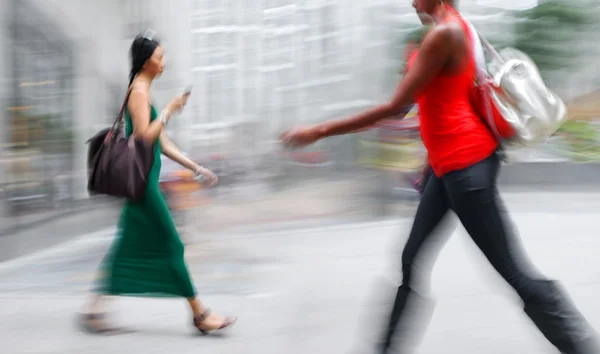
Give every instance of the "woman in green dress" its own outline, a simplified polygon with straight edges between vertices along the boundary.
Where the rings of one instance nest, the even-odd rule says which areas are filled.
[[[165,65],[162,48],[158,41],[146,33],[135,38],[131,47],[130,96],[125,113],[125,133],[155,143],[155,160],[150,173],[144,198],[140,201],[127,201],[122,211],[118,224],[117,236],[101,267],[103,277],[99,281],[97,290],[88,305],[82,320],[84,329],[97,333],[113,332],[117,329],[108,327],[104,321],[105,314],[99,309],[104,295],[121,296],[178,297],[187,298],[193,315],[193,325],[204,334],[228,327],[235,322],[235,318],[224,317],[210,312],[198,299],[184,259],[184,247],[164,199],[159,190],[159,177],[161,165],[160,153],[192,171],[208,186],[216,184],[217,178],[211,171],[198,165],[183,155],[163,131],[173,115],[180,112],[186,104],[189,94],[175,97],[159,115],[150,102],[150,88],[153,80],[162,73]]]

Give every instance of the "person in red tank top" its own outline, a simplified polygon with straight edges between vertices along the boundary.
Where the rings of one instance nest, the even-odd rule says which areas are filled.
[[[406,303],[415,301],[427,303],[428,299],[422,296],[425,292],[414,289],[418,283],[428,285],[429,281],[415,281],[415,269],[426,268],[425,277],[429,275],[431,263],[422,261],[435,258],[425,253],[424,247],[449,211],[453,210],[473,240],[491,264],[523,300],[525,312],[542,333],[560,352],[569,354],[600,353],[600,347],[593,330],[579,311],[567,301],[568,297],[558,282],[548,280],[534,269],[509,224],[496,185],[501,162],[496,151],[498,144],[479,116],[475,112],[469,100],[469,94],[475,79],[475,65],[468,25],[457,11],[453,0],[414,0],[413,5],[421,19],[433,19],[436,25],[427,33],[418,51],[409,64],[409,70],[401,81],[391,101],[347,119],[328,121],[314,126],[293,129],[282,134],[280,139],[290,147],[301,147],[330,136],[350,133],[374,125],[377,121],[400,114],[411,104],[418,103],[421,117],[421,133],[434,173],[427,181],[410,233],[402,254],[402,282],[398,287],[393,307],[382,339],[377,349],[381,353],[388,353],[400,320],[406,319]],[[399,344],[407,346],[413,339],[404,337]]]

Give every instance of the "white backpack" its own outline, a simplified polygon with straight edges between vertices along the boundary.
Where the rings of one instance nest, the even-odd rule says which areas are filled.
[[[545,140],[557,131],[567,118],[567,110],[565,104],[554,92],[547,88],[536,65],[525,53],[513,48],[505,48],[498,53],[490,44],[474,27],[471,23],[465,20],[469,27],[477,69],[477,84],[479,88],[479,107],[475,107],[479,112],[498,139],[506,142],[529,146],[533,146]],[[492,59],[490,63],[486,65],[484,47],[489,53]]]

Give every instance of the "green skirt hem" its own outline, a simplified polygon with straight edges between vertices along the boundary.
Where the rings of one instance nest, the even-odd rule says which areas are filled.
[[[178,294],[173,293],[153,292],[139,292],[141,293],[133,292],[126,292],[110,291],[96,290],[93,292],[99,295],[110,296],[129,297],[152,298],[184,298],[188,299],[193,298],[197,295],[195,293],[190,295]]]

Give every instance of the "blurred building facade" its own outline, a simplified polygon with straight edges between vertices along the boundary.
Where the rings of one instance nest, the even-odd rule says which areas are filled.
[[[105,0],[96,2],[73,0],[0,0],[0,36],[7,44],[0,49],[0,98],[4,108],[0,116],[2,121],[0,174],[4,205],[38,199],[50,211],[86,198],[86,140],[113,120],[125,93],[128,70],[128,48],[134,36],[148,28],[156,30],[166,49],[169,68],[155,86],[153,101],[160,108],[189,84],[194,85],[190,107],[170,124],[169,131],[183,149],[195,156],[237,154],[241,165],[273,148],[278,132],[293,125],[311,123],[356,112],[388,98],[392,93],[400,75],[402,46],[405,36],[419,25],[410,1],[382,0],[365,1],[349,0],[175,0]],[[480,6],[476,0],[463,0],[460,4],[465,15],[494,43],[509,44],[515,36],[515,20],[510,11]],[[564,80],[575,91],[584,93],[598,86],[599,74],[589,57]],[[353,165],[354,137],[341,137],[324,142],[325,146],[341,164]],[[600,30],[597,23],[581,39],[581,47]]]
[[[3,92],[1,169],[4,213],[7,217],[2,224],[3,229],[11,226],[12,216],[21,215],[25,210],[44,214],[69,206],[83,195],[85,183],[85,139],[96,124],[105,123],[111,106],[111,76],[115,74],[111,63],[108,59],[107,52],[114,52],[113,42],[107,40],[117,29],[102,21],[111,17],[113,9],[94,4],[85,4],[75,1],[41,1],[5,0],[1,2],[4,27],[1,34],[6,45],[2,48],[4,88]]]
[[[0,192],[2,203],[0,231],[12,228],[17,222],[25,224],[76,208],[78,201],[87,199],[86,182],[86,140],[98,130],[107,126],[114,118],[123,98],[127,82],[127,52],[132,27],[146,25],[140,24],[136,17],[147,18],[146,13],[136,14],[146,6],[139,2],[138,7],[123,7],[124,3],[130,4],[134,1],[107,0],[100,2],[85,2],[73,0],[1,0],[2,28],[0,32],[4,45],[0,51],[2,74],[1,100],[4,108],[1,113]]]
[[[227,0],[192,0],[190,49],[192,56],[190,71],[200,96],[194,102],[192,121],[198,132],[221,131],[221,134],[194,134],[190,139],[199,150],[218,141],[233,140],[225,131],[243,122],[255,127],[253,137],[262,141],[276,138],[278,132],[295,124],[309,124],[328,118],[343,116],[372,105],[390,96],[398,80],[402,61],[401,54],[402,41],[405,35],[419,24],[409,1],[308,0],[304,1],[282,0],[239,1]],[[512,27],[497,9],[482,12],[475,6],[472,20],[477,24],[482,22],[496,34],[506,37],[511,35]],[[352,151],[346,142],[341,138],[337,151]]]

